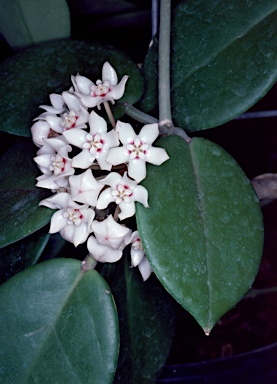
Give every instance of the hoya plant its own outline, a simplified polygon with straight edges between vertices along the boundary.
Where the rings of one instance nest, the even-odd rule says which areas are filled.
[[[3,22],[3,33],[11,45],[21,48],[36,43],[0,63],[1,129],[7,144],[2,150],[0,182],[1,202],[0,242],[1,250],[0,323],[1,327],[0,372],[1,383],[155,383],[166,361],[174,334],[176,302],[192,315],[207,336],[221,317],[239,302],[252,286],[260,264],[263,245],[263,223],[259,199],[240,165],[219,145],[201,137],[200,131],[223,125],[256,103],[275,84],[277,71],[276,48],[276,0],[241,1],[199,0],[177,1],[172,6],[169,0],[160,0],[159,32],[155,31],[142,67],[138,67],[126,54],[103,44],[67,39],[49,40],[68,36],[69,11],[65,2],[52,2],[53,15],[43,29],[62,20],[60,32],[53,37],[54,25],[47,37],[38,23],[32,23],[30,14],[44,12],[44,7],[31,9],[29,3],[21,2],[21,14],[14,12],[15,1],[1,14],[14,18],[18,28],[30,28],[21,39]]]

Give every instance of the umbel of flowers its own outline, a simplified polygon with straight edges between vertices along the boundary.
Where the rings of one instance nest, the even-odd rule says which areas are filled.
[[[137,135],[130,124],[118,120],[109,131],[106,121],[93,110],[94,106],[100,109],[103,102],[106,110],[110,111],[108,102],[115,103],[124,93],[128,76],[124,75],[119,83],[115,69],[106,61],[102,69],[102,80],[97,80],[95,84],[89,79],[78,74],[72,77],[72,87],[61,94],[50,94],[51,105],[39,106],[45,111],[36,118],[31,128],[33,141],[39,148],[34,159],[42,173],[37,179],[36,186],[51,190],[54,194],[38,203],[55,210],[51,220],[50,233],[60,232],[62,237],[76,246],[86,242],[89,254],[95,261],[106,262],[116,262],[121,258],[125,247],[131,243],[131,266],[138,266],[144,281],[150,276],[152,270],[144,252],[138,231],[133,231],[121,222],[135,214],[135,201],[148,207],[148,191],[140,183],[146,176],[146,162],[156,165],[160,165],[169,158],[165,150],[152,146],[159,134],[158,124],[146,124]],[[95,170],[104,170],[106,174],[95,178]]]

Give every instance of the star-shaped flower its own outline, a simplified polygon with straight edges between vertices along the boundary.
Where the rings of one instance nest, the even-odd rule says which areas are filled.
[[[88,118],[89,114],[85,107],[81,103],[79,97],[70,92],[63,92],[62,95],[53,94],[52,97],[55,101],[54,105],[61,108],[56,110],[54,107],[40,106],[48,110],[33,120],[38,120],[31,126],[32,139],[37,146],[42,146],[44,143],[44,139],[54,136],[60,135],[65,130],[73,128],[87,128]]]
[[[61,134],[63,131],[74,128],[87,128],[86,122],[88,122],[89,114],[87,110],[81,103],[79,97],[70,92],[63,92],[62,97],[67,107],[64,112],[59,115],[49,114],[44,117],[47,122],[52,130]]]
[[[125,247],[130,242],[131,234],[131,230],[124,226],[119,224],[115,221],[111,215],[108,218],[100,222],[94,220],[92,224],[92,229],[95,236],[90,236],[87,243],[88,250],[94,259],[101,262],[115,262],[119,260],[122,256],[122,251]]]
[[[146,188],[140,185],[137,185],[137,182],[127,177],[127,172],[125,172],[123,177],[119,174],[115,172],[111,172],[110,174],[100,181],[100,183],[111,186],[105,189],[100,195],[97,202],[96,208],[103,209],[107,207],[111,202],[115,202],[119,206],[121,211],[118,216],[120,220],[133,216],[135,213],[135,201],[142,203],[146,207],[148,207],[148,192]]]
[[[68,156],[68,152],[70,152],[72,148],[65,141],[63,137],[57,137],[44,140],[44,145],[38,150],[37,155],[34,159],[43,174],[37,178],[37,182],[36,186],[44,188],[56,190],[60,187],[66,187],[68,184],[68,176],[73,175],[75,171],[72,165],[72,160]]]
[[[80,97],[84,105],[89,108],[92,108],[96,106],[100,109],[100,104],[105,101],[109,101],[114,103],[114,100],[120,99],[123,95],[125,90],[125,85],[128,79],[127,75],[124,76],[118,84],[118,78],[116,73],[113,67],[108,63],[110,62],[105,62],[102,69],[102,80],[97,80],[95,85],[90,79],[85,77],[78,74],[74,77],[72,75],[72,81],[75,89],[75,93]]]
[[[78,155],[74,157],[72,163],[73,167],[85,169],[91,166],[96,160],[102,170],[111,170],[112,165],[105,160],[111,147],[117,147],[119,143],[117,131],[113,130],[107,133],[107,124],[105,120],[93,111],[89,116],[90,133],[78,128],[73,128],[62,133],[68,142],[82,149],[82,150]]]
[[[158,124],[148,124],[143,127],[137,136],[135,132],[130,124],[118,121],[116,125],[116,130],[119,135],[119,139],[124,146],[110,149],[107,159],[107,161],[113,165],[117,165],[123,163],[128,163],[128,175],[138,182],[138,183],[146,177],[146,167],[145,163],[148,162],[155,165],[160,165],[165,161],[169,159],[169,157],[164,149],[153,147],[152,144],[159,135]]]
[[[38,205],[43,205],[52,209],[59,209],[52,215],[49,233],[53,233],[60,232],[61,236],[66,240],[73,243],[75,247],[85,242],[92,231],[91,225],[95,216],[94,210],[85,205],[80,205],[73,201],[68,193],[63,192],[52,196],[52,197],[42,200]]]
[[[103,184],[100,184],[94,177],[91,170],[89,169],[82,173],[82,174],[70,176],[69,179],[70,188],[72,199],[77,202],[89,205],[93,207],[96,207],[97,200],[99,193],[103,187]]]

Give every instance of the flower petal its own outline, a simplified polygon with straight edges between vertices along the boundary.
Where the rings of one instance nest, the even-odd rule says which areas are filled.
[[[105,62],[102,68],[102,82],[109,81],[111,86],[115,87],[118,83],[118,78],[116,72],[109,62]]]
[[[87,246],[89,251],[95,260],[102,262],[115,262],[119,260],[122,256],[122,251],[120,250],[114,249],[107,245],[103,245],[99,244],[98,243],[94,236],[90,236],[87,242]]]
[[[68,142],[80,148],[83,148],[83,144],[87,141],[86,138],[88,134],[87,132],[79,128],[71,128],[73,129],[66,130],[63,132],[63,136],[65,137]]]
[[[95,159],[95,156],[91,154],[89,150],[87,149],[85,149],[82,151],[72,159],[72,166],[78,168],[85,169],[90,167],[93,163]]]
[[[110,187],[106,189],[105,189],[100,195],[97,201],[96,208],[99,209],[103,209],[107,208],[108,205],[112,202],[114,202],[114,198],[111,192],[112,190]]]
[[[45,121],[40,120],[38,121],[32,125],[31,129],[32,137],[34,144],[39,147],[44,145],[44,138],[45,140],[48,136],[50,132],[50,128],[47,122]]]
[[[123,95],[125,91],[125,86],[128,79],[128,76],[126,75],[121,79],[120,83],[109,92],[109,96],[113,97],[111,98],[115,100],[116,100],[120,99]]]
[[[131,124],[118,121],[116,125],[116,130],[119,134],[119,139],[123,145],[129,144],[131,142],[135,140],[136,136],[137,136],[132,127]]]
[[[113,165],[116,165],[127,162],[129,159],[129,155],[127,149],[124,147],[120,147],[116,148],[111,148],[106,159],[107,161],[108,162]]]
[[[143,281],[146,281],[150,276],[152,272],[152,269],[146,257],[145,256],[139,264],[138,267],[143,279]]]
[[[148,202],[148,192],[146,188],[140,185],[138,185],[135,189],[133,193],[133,199],[138,202],[139,202],[144,205],[145,208],[149,207]]]
[[[120,220],[123,220],[129,217],[132,217],[135,213],[135,203],[133,202],[128,203],[122,202],[119,205],[121,211],[118,216]]]
[[[104,118],[103,118],[96,113],[97,112],[92,111],[89,116],[90,133],[93,135],[97,134],[97,133],[101,134],[103,133],[107,133],[107,124]]]
[[[155,124],[148,124],[143,126],[138,135],[139,137],[144,143],[151,144],[154,142],[159,135],[159,133],[158,124],[154,123]]]
[[[49,233],[55,233],[61,231],[66,225],[67,227],[67,220],[63,215],[63,210],[57,210],[53,215],[51,219],[51,221]]]
[[[85,77],[78,74],[77,74],[74,79],[79,91],[83,94],[86,95],[90,95],[91,90],[91,86],[95,85],[94,84],[91,80]]]
[[[128,171],[128,175],[138,182],[137,183],[141,182],[146,176],[146,168],[145,161],[140,159],[134,159],[129,162]]]
[[[164,162],[169,159],[169,157],[167,153],[163,148],[151,147],[148,151],[146,158],[147,162],[148,162],[155,165],[160,165]]]
[[[94,177],[91,170],[89,169],[84,172],[78,175],[70,176],[69,181],[71,192],[72,199],[77,202],[89,205],[94,206],[96,205],[98,196],[100,191],[104,186],[98,182]]]

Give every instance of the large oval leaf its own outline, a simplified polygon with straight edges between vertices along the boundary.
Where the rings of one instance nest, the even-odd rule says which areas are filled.
[[[8,59],[0,65],[0,92],[2,96],[0,108],[1,117],[0,130],[23,136],[30,136],[30,128],[33,118],[37,117],[42,111],[37,108],[42,104],[50,104],[49,93],[59,93],[72,87],[71,76],[78,72],[94,81],[102,77],[102,66],[107,60],[116,70],[119,80],[124,75],[129,75],[125,93],[120,101],[136,102],[140,98],[142,91],[142,78],[136,65],[126,55],[108,47],[83,41],[62,40],[40,44],[36,48],[31,48]]]
[[[130,262],[125,258],[114,264],[110,264],[106,263],[101,269],[101,273],[107,281],[112,290],[118,310],[120,330],[120,349],[119,360],[117,370],[115,375],[114,384],[130,383],[135,384],[148,384],[155,383],[165,363],[168,356],[175,331],[175,306],[176,302],[166,291],[153,273],[148,280],[144,283],[137,268],[130,268]]]
[[[173,15],[171,75],[173,120],[176,125],[188,130],[195,131],[218,126],[234,118],[255,104],[269,89],[275,82],[277,78],[277,55],[276,51],[277,41],[277,7],[276,0],[263,0],[249,1],[233,0],[227,3],[223,0],[189,0],[179,2]],[[152,46],[153,54],[147,58],[145,65],[146,78],[148,83],[142,106],[145,111],[154,113],[158,98],[153,82],[157,81],[153,74],[156,70],[153,56],[157,47]]]
[[[58,383],[107,384],[112,382],[116,366],[118,351],[118,326],[116,310],[110,290],[103,278],[94,269],[85,273],[81,271],[81,262],[71,259],[54,259],[30,268],[16,275],[0,287],[0,311],[1,339],[0,361],[1,365],[0,376],[2,383]]]
[[[0,159],[0,165],[1,169],[0,178],[0,196],[1,200],[0,221],[0,247],[3,247],[25,237],[46,225],[49,221],[54,211],[48,208],[38,206],[39,201],[48,196],[49,192],[45,190],[35,187],[35,178],[38,174],[38,170],[33,160],[35,153],[35,147],[31,140],[21,138],[21,141],[11,147]]]
[[[251,286],[259,266],[263,242],[263,227],[259,202],[249,181],[234,159],[219,146],[207,140],[194,137],[189,144],[178,137],[167,137],[157,143],[168,151],[170,159],[159,167],[149,166],[146,180],[142,183],[149,191],[149,208],[144,208],[141,204],[137,204],[137,218],[139,231],[148,257],[157,276],[173,297],[193,315],[207,334],[222,315],[235,305]]]

